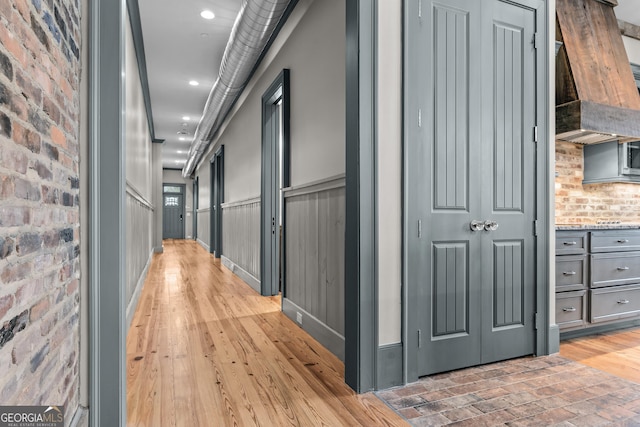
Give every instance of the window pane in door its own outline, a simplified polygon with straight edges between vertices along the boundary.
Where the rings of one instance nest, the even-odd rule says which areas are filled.
[[[181,187],[177,186],[173,186],[165,185],[163,188],[163,192],[168,193],[181,193]]]
[[[170,196],[165,196],[165,201],[164,206],[179,206],[178,199],[178,197]]]

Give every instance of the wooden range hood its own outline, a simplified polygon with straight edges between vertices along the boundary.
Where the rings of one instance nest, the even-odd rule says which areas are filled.
[[[556,37],[562,44],[558,52],[556,63],[556,139],[585,144],[600,143],[617,139],[621,142],[640,140],[640,97],[629,62],[613,8],[617,4],[616,0],[557,0],[557,32]]]

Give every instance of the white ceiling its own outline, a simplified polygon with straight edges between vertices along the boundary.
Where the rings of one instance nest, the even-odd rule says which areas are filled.
[[[618,0],[619,5],[613,9],[614,10],[618,19],[637,25],[640,25],[640,0]]]
[[[209,92],[218,75],[221,59],[233,24],[242,4],[242,0],[138,0],[141,19],[154,128],[156,138],[165,140],[163,147],[163,168],[183,169],[192,138],[203,111]],[[205,9],[213,11],[216,17],[211,20],[204,20],[199,13]],[[180,141],[178,132],[182,131],[185,122],[187,134],[184,141]],[[190,80],[196,80],[201,84],[196,87],[188,85]],[[182,119],[183,115],[191,118],[187,121]]]
[[[138,0],[141,18],[154,127],[156,138],[165,140],[163,148],[163,168],[182,169],[186,160],[191,140],[201,116],[210,90],[217,76],[223,53],[233,24],[242,4],[242,0]],[[619,5],[614,9],[618,18],[640,26],[640,0],[619,0]],[[216,17],[212,20],[204,20],[199,13],[206,9],[213,11]],[[187,134],[181,142],[179,132],[182,132],[184,123]],[[194,87],[189,85],[189,80],[197,80],[201,85]],[[189,116],[190,120],[183,120],[182,116]]]

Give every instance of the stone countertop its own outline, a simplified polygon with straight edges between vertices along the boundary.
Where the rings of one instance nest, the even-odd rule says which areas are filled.
[[[640,229],[640,224],[635,224],[621,223],[619,224],[556,224],[554,228],[558,231],[585,230],[609,230]]]

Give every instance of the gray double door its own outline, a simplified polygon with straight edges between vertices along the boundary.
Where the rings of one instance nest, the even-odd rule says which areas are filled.
[[[410,53],[408,83],[415,95],[409,94],[409,110],[416,111],[416,123],[408,129],[407,181],[408,237],[408,282],[415,289],[416,301],[410,301],[410,333],[417,333],[417,374],[423,375],[487,363],[533,353],[535,348],[535,294],[536,70],[535,32],[538,1],[511,2],[495,0],[446,0],[437,2],[423,1],[419,17],[413,24],[408,48]]]

